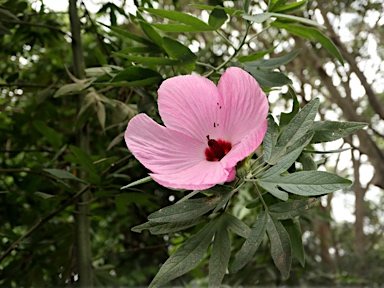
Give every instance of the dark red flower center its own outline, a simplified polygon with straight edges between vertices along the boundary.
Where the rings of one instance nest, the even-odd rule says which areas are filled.
[[[207,135],[208,142],[208,146],[205,151],[206,160],[209,161],[219,161],[230,151],[232,147],[231,143],[220,139],[217,140],[209,138],[209,135]]]

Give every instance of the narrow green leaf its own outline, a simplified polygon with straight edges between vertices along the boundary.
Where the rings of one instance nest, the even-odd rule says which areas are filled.
[[[268,163],[271,158],[273,149],[275,146],[277,142],[278,136],[278,127],[275,121],[274,120],[272,115],[268,115],[268,128],[265,136],[263,140],[263,149],[264,161]]]
[[[302,163],[303,166],[303,170],[306,171],[317,170],[317,165],[315,161],[313,159],[312,155],[311,155],[308,153],[302,153],[300,156],[298,161]],[[303,152],[305,152],[304,150]]]
[[[284,279],[288,278],[290,273],[292,257],[290,238],[287,232],[281,223],[269,215],[268,216],[266,227],[267,233],[270,240],[271,246],[271,255],[274,262],[276,266],[282,275]]]
[[[283,96],[290,97],[291,97],[293,101],[293,104],[291,112],[287,113],[283,112],[280,114],[280,120],[279,125],[280,129],[282,129],[289,124],[289,123],[293,118],[299,111],[300,109],[300,105],[298,101],[296,93],[292,87],[293,86],[288,85],[288,90],[286,94]]]
[[[220,9],[224,10],[226,14],[230,15],[239,16],[243,14],[245,12],[243,11],[238,10],[231,8],[225,7],[216,5],[216,6],[205,5],[199,4],[191,4],[189,5],[197,8],[206,10],[211,11],[215,9]]]
[[[311,126],[310,130],[315,131],[315,134],[311,142],[312,143],[331,142],[349,135],[367,126],[367,123],[359,122],[350,122],[328,121],[316,121]]]
[[[164,32],[197,32],[210,31],[214,30],[212,27],[208,26],[210,28],[204,28],[187,25],[181,24],[160,24],[154,23],[150,25]]]
[[[36,129],[38,131],[42,134],[55,149],[59,149],[62,145],[62,135],[44,123],[43,121],[39,120],[35,120],[34,122],[33,120],[33,125]]]
[[[301,49],[294,51],[283,56],[274,58],[258,60],[259,61],[246,62],[246,65],[263,69],[274,69],[279,67],[290,62],[300,53]]]
[[[138,47],[129,47],[119,51],[116,52],[119,53],[124,54],[139,53],[159,53],[162,51],[158,48],[156,49],[153,47],[144,46],[140,46]]]
[[[301,171],[286,175],[277,175],[263,180],[258,183],[262,186],[261,183],[266,184],[272,185],[275,187],[279,186],[285,190],[291,193],[304,196],[317,196],[333,192],[342,189],[349,187],[353,183],[349,180],[341,177],[335,174],[327,172],[321,171]]]
[[[3,8],[0,8],[0,14],[1,14],[7,17],[12,19],[17,22],[20,22],[20,19],[15,15],[8,10]]]
[[[221,284],[227,270],[229,259],[230,259],[231,247],[229,234],[224,220],[220,219],[214,238],[211,255],[209,262],[209,287],[220,287]]]
[[[201,29],[213,30],[212,29],[209,25],[197,18],[188,14],[183,13],[181,12],[169,10],[165,10],[150,8],[144,8],[143,10],[150,12],[152,14],[165,18],[176,21],[182,23],[186,25],[192,26]]]
[[[77,94],[79,93],[90,86],[93,82],[94,81],[86,81],[88,82],[84,82],[72,83],[61,86],[55,93],[53,97],[56,98],[65,95],[73,94]]]
[[[197,59],[197,57],[194,53],[190,51],[190,49],[179,42],[170,38],[164,36],[163,41],[164,45],[164,49],[169,56],[173,59],[179,60],[180,62],[184,64],[188,64],[195,63]]]
[[[283,201],[287,201],[289,197],[287,193],[277,188],[276,182],[275,184],[274,182],[270,183],[262,180],[262,179],[258,179],[260,180],[257,180],[258,185],[259,185],[275,197]]]
[[[95,108],[98,120],[103,132],[105,130],[106,112],[104,104],[100,101],[96,101],[98,102],[95,102]]]
[[[172,205],[161,209],[149,215],[148,219],[155,222],[176,222],[193,219],[202,215],[213,209],[227,196],[228,192],[224,192],[221,194],[217,194],[210,197],[207,197],[195,199],[189,199]]]
[[[216,227],[217,221],[213,220],[202,229],[196,234],[187,240],[177,251],[173,253],[161,267],[159,271],[155,277],[150,284],[149,287],[159,287],[168,282],[186,273],[194,268],[202,261],[207,250],[211,242],[213,236],[216,231]]]
[[[50,169],[46,168],[48,169],[43,169],[43,171],[44,171],[58,178],[59,179],[61,179],[74,180],[79,182],[88,183],[83,180],[77,177],[71,173],[67,171],[58,169]]]
[[[297,36],[307,39],[314,42],[317,40],[329,53],[339,60],[339,61],[344,66],[344,62],[342,56],[339,51],[335,44],[326,36],[321,32],[315,28],[299,25],[295,25],[288,23],[289,24],[276,21],[272,23],[271,22],[271,26],[284,29],[290,33]]]
[[[129,60],[130,60],[134,62],[151,66],[154,65],[180,65],[184,64],[182,62],[178,60],[174,60],[166,58],[160,57],[153,57],[135,56],[131,55],[123,54],[117,52],[112,54]]]
[[[274,46],[267,50],[262,51],[258,51],[249,55],[239,57],[238,60],[238,61],[243,63],[246,62],[254,61],[259,59],[268,54],[269,54],[274,51],[277,46]]]
[[[248,238],[246,240],[237,254],[235,259],[230,270],[231,273],[235,273],[241,269],[252,259],[258,248],[263,240],[265,233],[266,229],[267,215],[263,212],[259,214],[257,219],[252,228]]]
[[[131,66],[119,72],[111,79],[111,82],[117,82],[126,81],[129,83],[139,82],[145,80],[155,78],[157,78],[159,83],[162,79],[162,76],[157,72],[151,69],[141,67],[137,66]]]
[[[194,226],[202,222],[207,218],[204,217],[200,217],[193,219],[184,221],[176,222],[163,223],[161,222],[155,222],[149,221],[140,225],[136,226],[131,229],[134,232],[141,233],[142,231],[147,229],[152,235],[157,235],[171,233],[180,231]]]
[[[87,171],[95,175],[98,175],[96,168],[90,156],[83,150],[75,146],[72,145],[71,144],[70,149],[74,155],[77,160],[77,163],[84,167],[86,171]]]
[[[34,194],[44,199],[50,199],[55,197],[55,195],[48,194],[43,192],[34,192]]]
[[[149,23],[143,21],[139,21],[139,24],[141,28],[144,32],[157,46],[162,47],[163,44],[162,37]]]
[[[271,12],[271,17],[273,17],[290,20],[296,22],[300,22],[308,25],[315,26],[319,26],[323,27],[318,22],[305,18],[292,15],[283,14],[279,13],[275,13]]]
[[[304,107],[300,112],[295,115],[291,121],[285,128],[280,137],[276,146],[279,147],[287,147],[292,145],[298,139],[304,136],[308,131],[312,125],[316,116],[319,104],[319,100],[317,97],[306,105]]]
[[[240,236],[244,238],[248,238],[250,234],[251,230],[246,224],[236,217],[231,214],[227,213],[224,213],[223,215],[226,225],[231,231]]]
[[[214,8],[210,14],[208,23],[211,26],[215,29],[217,29],[221,27],[227,20],[228,18],[226,12],[222,9]]]
[[[260,85],[261,86],[267,88],[277,87],[281,87],[288,84],[292,84],[292,81],[284,74],[280,72],[274,71],[263,70],[252,67],[245,65],[244,68],[247,71],[255,78]]]
[[[293,218],[301,215],[311,208],[317,201],[316,198],[307,198],[309,199],[298,200],[287,202],[279,203],[272,205],[269,207],[269,211],[273,217],[277,219],[278,220],[282,220],[291,219]]]
[[[123,37],[122,39],[127,38],[128,38],[135,41],[135,42],[149,46],[149,47],[154,46],[155,46],[154,43],[149,40],[145,38],[132,33],[126,30],[119,28],[115,26],[108,26],[104,24],[100,23],[102,25],[110,29],[116,34]]]
[[[269,0],[268,3],[268,11],[274,11],[279,7],[283,6],[283,4],[287,1],[285,0]]]
[[[253,15],[243,14],[242,17],[246,20],[253,21],[251,22],[258,23],[262,23],[269,19],[271,17],[271,13],[266,12],[262,13]]]
[[[302,8],[307,4],[307,0],[302,0],[304,1],[300,1],[291,3],[277,7],[274,10],[274,12],[283,13],[289,13],[298,10]]]
[[[282,222],[282,223],[288,234],[290,239],[292,251],[294,256],[297,258],[302,266],[303,268],[305,265],[305,254],[304,247],[302,241],[302,237],[301,226],[298,218],[293,218],[295,219],[291,219],[283,221]]]
[[[120,190],[127,189],[137,185],[139,185],[152,181],[152,178],[150,176],[146,176],[148,177],[145,177],[141,179],[135,181],[127,185],[120,188]]]
[[[12,34],[10,30],[4,26],[5,25],[0,24],[0,35],[10,35]]]

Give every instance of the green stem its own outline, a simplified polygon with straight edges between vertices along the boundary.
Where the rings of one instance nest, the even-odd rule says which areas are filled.
[[[93,281],[92,258],[91,250],[90,227],[89,213],[90,207],[91,195],[90,191],[88,191],[81,195],[75,207],[76,212],[75,217],[76,253],[76,261],[77,271],[79,275],[79,286],[84,287],[93,287]],[[69,0],[69,12],[71,28],[72,38],[73,68],[74,76],[80,79],[84,79],[85,73],[85,68],[81,35],[81,23],[78,15],[77,0]],[[84,151],[89,152],[89,145],[88,126],[87,124],[80,128],[76,132],[77,145]],[[83,101],[84,95],[78,96],[77,111],[79,112]],[[83,172],[80,172],[78,177],[83,178],[86,176]],[[79,183],[80,187],[84,184]]]
[[[262,195],[257,187],[256,183],[254,181],[253,184],[258,195],[258,196],[260,199],[265,211],[268,212],[268,207],[263,198]]]

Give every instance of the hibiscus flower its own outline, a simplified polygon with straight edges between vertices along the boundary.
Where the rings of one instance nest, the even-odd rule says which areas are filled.
[[[142,113],[134,117],[129,121],[125,134],[125,140],[128,148],[139,161],[148,169],[153,172],[149,174],[156,182],[166,187],[177,189],[205,190],[219,183],[234,181],[236,174],[236,164],[252,153],[261,144],[267,129],[267,117],[269,106],[266,96],[254,78],[240,68],[233,67],[227,69],[220,78],[217,86],[211,81],[201,76],[194,75],[178,76],[165,80],[161,85],[158,91],[158,104],[159,112],[165,126],[160,125],[148,116]]]

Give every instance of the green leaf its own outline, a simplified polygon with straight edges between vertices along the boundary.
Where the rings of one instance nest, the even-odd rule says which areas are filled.
[[[209,31],[213,30],[213,28],[209,26],[210,28],[210,30],[204,29],[197,27],[181,24],[159,24],[155,23],[150,25],[164,32],[196,32]]]
[[[288,63],[291,61],[300,53],[301,49],[294,51],[283,56],[269,59],[264,59],[256,61],[248,62],[244,63],[247,65],[251,67],[255,67],[263,69],[274,69],[280,67],[280,66]]]
[[[287,93],[283,96],[289,96],[292,98],[293,102],[293,104],[291,112],[287,113],[282,112],[280,115],[280,120],[279,125],[280,129],[283,129],[286,125],[290,124],[289,123],[293,118],[299,111],[300,109],[300,105],[298,101],[297,96],[293,88],[292,88],[289,84]]]
[[[211,26],[215,29],[217,29],[221,27],[227,20],[228,18],[226,12],[222,9],[214,8],[210,14],[208,23]]]
[[[359,122],[349,122],[327,121],[316,121],[311,126],[310,130],[315,131],[315,134],[311,142],[314,143],[329,142],[334,141],[349,135],[367,126],[367,123]]]
[[[283,201],[287,201],[289,197],[288,193],[285,192],[277,188],[277,187],[276,183],[272,182],[272,183],[267,182],[260,179],[257,181],[258,185],[259,185],[275,197]]]
[[[88,80],[90,81],[82,81],[80,82],[67,84],[60,87],[55,93],[53,97],[56,98],[65,95],[73,94],[77,94],[79,93],[90,86],[96,79],[97,78],[92,78]]]
[[[119,53],[124,54],[139,53],[158,53],[163,52],[158,48],[151,47],[145,46],[141,46],[137,47],[129,47],[119,51],[116,52]]]
[[[145,38],[132,33],[126,30],[119,28],[118,28],[115,26],[108,26],[104,24],[100,23],[102,25],[110,29],[117,35],[122,36],[122,39],[127,38],[133,40],[138,43],[143,44],[150,47],[153,46],[155,46],[154,43],[149,40]]]
[[[281,87],[288,84],[292,84],[292,81],[284,74],[280,72],[274,71],[268,71],[259,69],[245,65],[244,68],[247,71],[255,78],[260,85],[260,86],[268,88],[277,87]]]
[[[269,12],[265,12],[260,14],[250,15],[244,14],[242,17],[247,20],[252,21],[256,23],[260,23],[264,22],[270,18],[273,17],[277,18],[286,19],[296,22],[300,22],[308,25],[317,26],[322,26],[317,22],[309,19],[291,15],[277,13]]]
[[[177,65],[183,65],[183,63],[182,62],[178,60],[174,60],[166,58],[160,57],[153,57],[135,56],[129,55],[116,52],[112,54],[141,64],[150,65],[148,66],[157,65],[172,65],[170,66]]]
[[[248,238],[250,234],[251,229],[243,222],[236,217],[231,214],[227,213],[223,213],[224,220],[226,224],[226,225],[231,231],[240,236],[244,238]]]
[[[216,5],[216,6],[205,5],[197,4],[191,4],[189,5],[197,8],[206,10],[211,11],[215,9],[220,9],[224,10],[226,14],[230,15],[239,16],[243,14],[245,12],[243,11],[238,10],[231,8],[225,7]]]
[[[326,36],[321,32],[315,28],[298,25],[289,24],[276,21],[272,23],[271,22],[271,26],[284,29],[290,33],[295,35],[309,40],[314,42],[317,41],[326,49],[327,49],[329,53],[339,60],[339,61],[343,66],[344,64],[343,58],[338,49],[332,41]]]
[[[349,180],[341,177],[335,174],[327,172],[321,171],[301,171],[286,175],[276,175],[258,182],[260,186],[267,184],[272,185],[275,187],[279,186],[285,190],[289,192],[297,195],[308,196],[317,196],[325,194],[349,187],[353,183]]]
[[[285,5],[286,0],[269,0],[268,3],[268,11],[274,11],[279,7],[283,6],[284,3]]]
[[[133,187],[134,186],[139,185],[152,181],[152,178],[150,176],[146,176],[148,177],[145,177],[141,179],[135,181],[127,185],[120,188],[120,190],[121,190]]]
[[[161,209],[149,215],[148,219],[155,222],[176,222],[193,219],[202,215],[213,209],[226,197],[229,192],[224,192],[221,194],[217,194],[210,197],[207,197],[195,199],[189,199],[172,205]]]
[[[301,215],[311,208],[317,201],[316,198],[307,198],[309,199],[298,200],[287,202],[279,203],[272,205],[269,207],[269,211],[273,217],[277,219],[278,220],[282,220],[291,219],[293,218]]]
[[[17,22],[20,22],[20,19],[8,10],[6,9],[0,8],[0,14],[5,16],[6,17],[10,18]]]
[[[263,149],[264,161],[268,163],[271,158],[273,149],[275,146],[277,142],[278,136],[278,127],[275,121],[274,120],[272,115],[268,115],[268,128],[265,136],[263,140]]]
[[[200,217],[193,219],[184,221],[176,222],[163,223],[161,222],[155,222],[149,221],[140,225],[136,226],[131,229],[134,232],[141,233],[141,231],[146,229],[153,235],[157,235],[171,233],[175,232],[192,227],[202,222],[207,218],[204,217]]]
[[[302,8],[307,4],[307,0],[302,0],[304,1],[301,1],[290,3],[286,5],[284,5],[277,7],[273,10],[274,12],[283,13],[287,13],[292,12],[298,10]]]
[[[259,214],[257,219],[252,228],[248,238],[246,240],[237,254],[235,259],[230,270],[231,273],[235,273],[241,269],[252,259],[258,248],[263,240],[265,233],[266,229],[267,215],[263,212]]]
[[[282,275],[284,279],[288,278],[290,273],[292,257],[291,245],[289,236],[283,225],[268,214],[268,217],[266,227],[267,233],[270,240],[271,248],[271,255],[274,262],[276,266]]]
[[[164,37],[163,42],[164,42],[164,46],[163,47],[166,52],[170,57],[174,59],[179,60],[184,64],[191,64],[196,62],[197,58],[197,57],[194,53],[190,51],[190,49],[179,42],[167,37]]]
[[[224,221],[223,217],[219,217],[222,219],[219,219],[214,237],[212,248],[211,256],[209,262],[209,287],[219,287],[225,275],[230,257],[231,249],[230,239],[228,231],[226,226],[226,222]]]
[[[10,35],[12,34],[10,30],[1,24],[0,25],[0,35]]]
[[[62,135],[50,127],[46,125],[43,121],[39,120],[35,120],[34,122],[33,120],[33,125],[36,129],[38,131],[42,134],[55,149],[59,149],[62,145]]]
[[[313,159],[312,155],[311,155],[308,153],[302,153],[300,156],[298,161],[302,163],[304,171],[317,170],[317,165],[315,161]]]
[[[103,132],[105,129],[106,113],[104,104],[100,101],[96,101],[95,104],[95,108],[98,120],[100,125],[102,129]]]
[[[267,50],[262,51],[258,51],[249,55],[239,57],[238,60],[240,62],[245,63],[243,62],[248,62],[257,60],[270,53],[274,51],[277,46],[274,46]]]
[[[50,199],[55,197],[55,195],[53,195],[41,192],[34,192],[34,194],[44,199]]]
[[[67,171],[58,169],[50,169],[46,168],[48,169],[44,169],[42,170],[54,176],[59,179],[75,180],[76,181],[86,183],[88,183],[77,177],[71,173]]]
[[[158,205],[155,204],[156,202],[154,195],[147,194],[134,192],[129,192],[131,193],[122,193],[115,196],[115,203],[117,211],[120,215],[123,215],[127,213],[130,204],[135,204],[141,207],[147,207],[157,209]]]
[[[150,8],[144,8],[142,9],[149,12],[152,14],[165,18],[185,24],[202,30],[199,31],[205,31],[214,30],[209,25],[197,18],[188,14],[186,14],[176,11],[169,10],[165,10]]]
[[[301,226],[298,218],[293,218],[295,219],[291,219],[283,221],[282,222],[282,223],[287,232],[289,236],[292,250],[293,254],[299,261],[303,268],[305,265],[305,254],[304,247],[302,241],[302,237]]]
[[[168,282],[184,274],[193,269],[202,261],[209,246],[211,242],[213,236],[216,230],[217,221],[213,220],[202,229],[196,234],[187,240],[177,251],[173,253],[161,267],[159,271],[155,277],[150,284],[149,287],[159,287]]]
[[[290,123],[286,126],[281,135],[276,146],[279,147],[290,147],[293,143],[306,134],[312,125],[316,116],[319,104],[319,100],[320,99],[316,98],[310,102],[306,105],[304,107],[301,111],[294,116]]]
[[[141,28],[144,32],[157,46],[162,47],[163,45],[163,40],[161,35],[148,23],[143,21],[139,21],[139,24]]]
[[[71,145],[70,144],[70,149],[75,157],[77,161],[77,163],[81,165],[84,169],[86,171],[91,175],[89,175],[95,183],[100,181],[100,176],[99,176],[95,166],[90,156],[83,150],[75,146]]]
[[[131,66],[119,72],[111,79],[111,82],[118,82],[125,81],[131,84],[134,83],[144,83],[145,80],[152,79],[156,79],[158,84],[162,79],[162,76],[157,72],[151,69],[141,67],[137,66]]]

